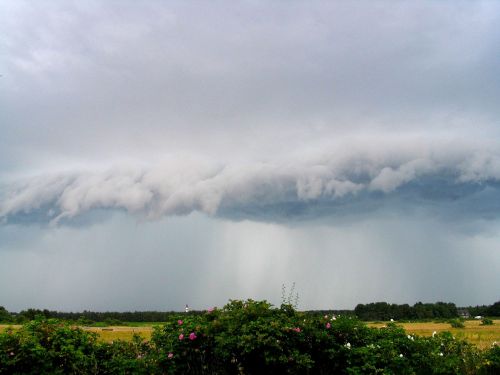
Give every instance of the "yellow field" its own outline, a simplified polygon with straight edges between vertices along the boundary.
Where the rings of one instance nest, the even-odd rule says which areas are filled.
[[[85,330],[97,333],[101,341],[110,342],[116,340],[131,340],[134,334],[138,334],[146,340],[149,340],[151,336],[153,330],[152,326],[135,327],[119,326],[111,326],[109,327],[100,328],[94,327],[80,327]],[[21,325],[4,325],[0,324],[0,333],[10,327],[14,330],[20,329]]]
[[[148,340],[150,339],[153,330],[152,326],[134,327],[116,326],[111,327],[102,328],[88,327],[84,327],[84,329],[94,332],[98,333],[102,341],[109,342],[116,340],[131,340],[134,334],[140,335],[143,339]]]
[[[450,324],[446,323],[423,322],[411,323],[396,323],[401,326],[410,334],[415,334],[421,336],[431,336],[434,331],[438,333],[440,332],[449,331],[457,338],[465,339],[467,341],[476,345],[480,348],[489,348],[492,344],[494,342],[500,343],[500,320],[494,320],[494,325],[486,326],[482,326],[479,320],[469,320],[464,322],[466,328],[451,328]],[[369,323],[368,325],[372,327],[384,327],[387,323]]]
[[[401,326],[410,334],[415,334],[421,336],[431,336],[435,330],[437,332],[449,331],[457,338],[464,339],[476,345],[480,348],[489,348],[495,341],[500,344],[500,320],[495,320],[493,326],[481,326],[481,321],[464,321],[465,328],[458,329],[456,328],[451,328],[450,324],[446,323],[423,322],[411,323],[396,323]],[[147,340],[150,338],[153,330],[152,326],[133,327],[121,326],[114,326],[105,328],[89,327],[82,327],[86,330],[98,333],[102,341],[109,342],[116,340],[130,340],[135,333]],[[368,326],[379,328],[384,327],[387,323],[368,323]],[[0,332],[8,327],[7,325],[0,325]],[[21,326],[15,326],[12,328],[17,329]]]

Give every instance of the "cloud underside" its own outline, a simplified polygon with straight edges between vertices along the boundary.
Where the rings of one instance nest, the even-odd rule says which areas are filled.
[[[458,147],[443,146],[422,148],[410,143],[367,149],[363,151],[333,150],[318,152],[313,156],[285,158],[279,161],[234,163],[209,161],[194,157],[163,161],[154,165],[113,166],[106,169],[51,173],[15,180],[4,184],[1,191],[0,216],[4,222],[25,222],[38,221],[56,223],[66,222],[95,209],[111,209],[124,210],[139,217],[152,220],[171,215],[185,215],[195,211],[226,218],[271,221],[312,219],[325,216],[344,217],[390,208],[407,212],[423,208],[434,210],[438,215],[450,216],[494,218],[500,210],[500,155],[494,151],[495,147],[476,149],[462,145]]]

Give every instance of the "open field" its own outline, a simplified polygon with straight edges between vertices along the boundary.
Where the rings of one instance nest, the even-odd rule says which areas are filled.
[[[426,322],[404,323],[396,323],[403,327],[408,334],[413,334],[421,336],[431,336],[434,331],[439,332],[449,331],[457,338],[464,339],[482,349],[490,347],[495,341],[500,343],[500,320],[494,320],[494,325],[486,326],[482,326],[480,321],[470,320],[465,322],[465,328],[451,328],[450,324],[446,323]],[[130,323],[131,326],[90,327],[82,327],[86,330],[98,333],[102,341],[110,342],[116,340],[131,340],[135,333],[147,340],[151,337],[153,326],[162,324],[160,323]],[[386,326],[386,323],[368,323],[368,326],[379,328]],[[9,325],[0,325],[0,331],[5,330]],[[14,324],[13,328],[17,330],[20,326]]]
[[[139,335],[146,340],[149,340],[151,336],[153,330],[153,326],[158,325],[158,323],[140,323],[136,326],[120,326],[98,327],[80,327],[86,330],[97,333],[102,341],[109,342],[116,340],[123,340],[130,341],[135,333]],[[10,325],[0,324],[0,332],[2,332],[10,327],[14,330],[20,329],[21,325]]]
[[[500,320],[494,320],[494,325],[484,326],[481,325],[481,321],[475,320],[468,320],[464,322],[466,328],[451,328],[449,323],[424,322],[404,323],[396,323],[404,328],[407,333],[422,336],[431,336],[434,331],[438,333],[440,332],[449,331],[457,338],[465,339],[467,341],[476,345],[480,348],[489,348],[495,341],[500,343]],[[369,326],[379,328],[384,327],[387,323],[368,323]]]
[[[107,327],[103,328],[91,327],[84,327],[84,329],[94,332],[98,333],[102,341],[110,342],[116,340],[131,340],[134,334],[140,335],[143,339],[148,340],[150,339],[153,329],[152,325],[147,326],[135,327],[119,326]]]

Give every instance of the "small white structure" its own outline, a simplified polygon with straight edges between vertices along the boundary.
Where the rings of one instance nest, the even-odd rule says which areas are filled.
[[[188,313],[190,310],[188,304],[186,304],[185,308],[185,312]]]
[[[476,316],[473,318],[479,320],[483,318],[482,316],[478,315],[479,316]]]

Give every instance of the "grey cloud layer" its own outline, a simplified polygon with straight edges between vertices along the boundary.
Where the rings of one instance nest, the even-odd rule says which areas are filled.
[[[262,145],[268,137],[283,137],[294,140],[323,138],[333,132],[355,132],[376,131],[381,128],[396,131],[461,132],[478,130],[498,137],[500,70],[496,53],[500,40],[499,21],[500,10],[498,3],[453,1],[411,3],[335,2],[282,3],[252,2],[203,4],[198,2],[134,2],[6,1],[0,4],[0,52],[2,59],[0,130],[0,168],[33,167],[33,161],[59,163],[69,158],[87,159],[145,153],[184,150],[227,155],[262,152]],[[277,144],[263,148],[272,154]],[[237,147],[230,146],[233,139],[239,140]]]
[[[91,310],[182,310],[186,303],[196,309],[225,305],[228,299],[243,298],[266,299],[279,306],[282,284],[290,285],[295,282],[300,296],[299,309],[355,308],[356,304],[383,300],[395,303],[409,303],[445,300],[463,306],[490,303],[497,300],[500,278],[498,267],[500,260],[498,222],[485,222],[488,230],[477,236],[465,236],[450,230],[448,223],[427,217],[425,221],[407,217],[386,217],[378,214],[343,227],[327,225],[286,226],[248,221],[213,220],[203,215],[191,215],[138,224],[134,218],[124,213],[115,213],[107,220],[84,229],[67,226],[50,227],[9,225],[0,227],[0,285],[16,285],[9,288],[0,288],[0,299],[7,310],[17,311],[31,307],[74,311]],[[5,237],[13,240],[6,244]]]
[[[212,215],[240,218],[249,217],[260,220],[280,220],[293,217],[306,218],[315,212],[322,215],[341,216],[349,213],[361,213],[386,206],[395,201],[404,206],[446,203],[449,209],[463,209],[463,215],[490,215],[496,211],[495,203],[500,194],[500,149],[496,144],[475,145],[471,143],[430,145],[411,139],[388,142],[372,139],[358,146],[351,142],[348,147],[337,146],[334,150],[317,151],[315,155],[300,154],[280,160],[246,163],[214,162],[193,158],[166,160],[156,165],[124,166],[92,171],[49,174],[4,183],[0,203],[0,216],[6,222],[17,217],[33,215],[36,220],[58,222],[62,219],[72,218],[94,209],[122,209],[142,217],[152,219],[170,215],[182,215],[197,211]]]

